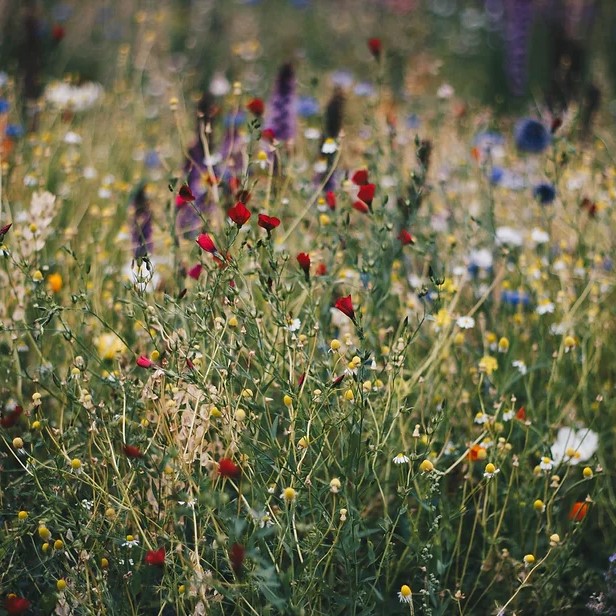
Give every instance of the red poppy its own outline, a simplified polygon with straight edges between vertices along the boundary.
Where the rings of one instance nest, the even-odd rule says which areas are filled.
[[[234,543],[231,547],[229,551],[229,558],[233,569],[235,573],[239,574],[241,571],[245,557],[245,550],[244,546],[238,543]]]
[[[192,278],[196,280],[199,278],[203,268],[203,266],[199,263],[192,267],[187,271],[187,275]]]
[[[195,197],[192,192],[189,185],[183,184],[179,190],[178,196],[182,203],[182,204],[195,201]]]
[[[580,522],[584,519],[588,512],[589,508],[589,502],[575,502],[572,506],[570,510],[568,516],[568,520],[576,522]]]
[[[339,298],[335,303],[335,307],[339,310],[354,322],[355,322],[355,315],[353,306],[352,301],[352,297],[353,296],[349,295],[344,297]]]
[[[242,202],[238,201],[233,207],[229,209],[227,213],[230,219],[240,228],[247,222],[251,215],[250,211],[246,207]]]
[[[7,612],[10,616],[17,616],[23,614],[27,612],[31,605],[30,601],[23,597],[19,597],[14,594],[10,594],[6,599],[4,603],[4,607]]]
[[[261,138],[265,141],[272,143],[275,139],[275,133],[273,129],[269,128],[265,129],[261,132]]]
[[[52,39],[56,42],[60,42],[65,36],[65,30],[63,26],[59,24],[54,24],[51,31]]]
[[[524,421],[526,418],[526,414],[525,407],[523,406],[521,407],[520,407],[516,414],[516,418],[521,421]]]
[[[248,102],[246,106],[249,111],[256,116],[259,117],[263,116],[265,106],[263,100],[259,98],[253,98]]]
[[[139,367],[144,368],[150,368],[154,366],[154,361],[153,363],[150,359],[143,355],[142,355],[137,358],[136,363]]]
[[[415,241],[413,237],[410,232],[405,229],[402,229],[399,234],[398,238],[404,247],[405,246],[410,244],[414,244]]]
[[[319,263],[316,268],[316,272],[315,272],[317,276],[323,276],[327,274],[327,268],[326,264],[322,263]]]
[[[240,476],[241,472],[241,468],[236,464],[229,458],[221,458],[218,463],[218,474],[223,477],[232,479],[236,479]]]
[[[469,461],[475,462],[476,461],[485,459],[487,452],[485,448],[477,444],[475,444],[470,448],[467,456]]]
[[[382,51],[382,42],[380,38],[373,37],[367,40],[368,47],[371,53],[375,59],[379,59]]]
[[[18,405],[16,407],[0,418],[0,426],[6,428],[10,428],[16,425],[20,417],[23,412],[23,408]]]
[[[352,205],[353,208],[362,213],[369,213],[370,209],[366,203],[358,200],[359,201],[355,201]]]
[[[297,260],[301,268],[304,272],[308,279],[310,272],[310,268],[311,262],[309,254],[302,252],[297,255]]]
[[[164,546],[156,550],[151,550],[146,553],[144,560],[146,564],[154,566],[163,566],[165,561],[166,552]]]
[[[335,210],[337,201],[335,193],[332,191],[327,191],[326,195],[325,196],[325,200],[331,211]]]
[[[351,180],[355,185],[360,186],[366,185],[368,182],[368,173],[367,169],[361,169],[352,174]]]
[[[371,205],[374,198],[375,190],[376,187],[375,184],[370,183],[360,186],[357,197],[364,202],[369,206]]]
[[[142,453],[138,446],[127,444],[123,445],[123,451],[128,458],[134,458],[134,459],[143,457]]]
[[[269,232],[280,225],[280,220],[276,217],[271,217],[264,214],[258,214],[258,225],[264,229]]]
[[[0,228],[0,242],[3,238],[5,234],[8,232],[12,225],[12,223],[10,223],[5,225]]]
[[[207,234],[200,234],[196,240],[199,246],[205,251],[213,254],[217,252],[217,250],[211,237]]]

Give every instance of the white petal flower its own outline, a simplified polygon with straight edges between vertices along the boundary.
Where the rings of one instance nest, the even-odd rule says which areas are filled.
[[[563,462],[573,465],[583,462],[591,458],[598,449],[599,440],[598,433],[586,428],[578,430],[568,427],[563,427],[558,432],[556,440],[551,448],[552,458],[555,464]]]

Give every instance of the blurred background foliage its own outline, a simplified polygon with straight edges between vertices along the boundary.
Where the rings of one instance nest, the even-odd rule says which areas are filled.
[[[85,3],[77,0],[0,0],[0,69],[26,78],[27,70],[38,72],[29,88],[35,94],[49,80],[70,73],[79,80],[96,80],[108,85],[116,78],[118,47],[134,44],[140,31],[149,30],[151,47],[163,61],[161,73],[174,72],[190,93],[206,89],[214,75],[221,72],[230,80],[241,79],[245,88],[261,94],[262,84],[269,84],[280,63],[294,59],[305,82],[315,84],[322,73],[334,70],[348,70],[359,80],[369,72],[371,57],[363,42],[370,37],[381,37],[387,54],[387,83],[396,99],[410,101],[436,83],[449,82],[462,98],[511,112],[525,107],[530,102],[541,104],[555,91],[554,80],[568,81],[565,97],[584,98],[589,83],[594,85],[604,106],[615,116],[616,54],[612,53],[616,35],[616,2],[609,0],[360,0],[99,0]]]

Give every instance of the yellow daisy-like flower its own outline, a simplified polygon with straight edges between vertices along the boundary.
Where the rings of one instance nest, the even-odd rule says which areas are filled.
[[[487,355],[482,357],[480,361],[478,366],[480,371],[484,373],[488,376],[491,376],[498,368],[498,361],[492,356]]]
[[[412,603],[412,589],[406,584],[401,586],[400,590],[398,593],[398,597],[401,603]]]

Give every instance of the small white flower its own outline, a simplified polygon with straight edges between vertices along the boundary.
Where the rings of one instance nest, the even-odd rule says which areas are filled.
[[[504,226],[496,229],[496,240],[497,244],[502,245],[507,245],[513,247],[518,247],[522,246],[523,242],[523,238],[521,232],[513,228]]]
[[[81,502],[82,507],[89,511],[92,509],[93,505],[93,501],[90,501],[86,499],[83,499]]]
[[[476,250],[472,251],[469,256],[469,264],[470,264],[482,269],[487,269],[493,266],[493,256],[491,251],[486,248]]]
[[[310,127],[306,129],[304,133],[304,137],[309,140],[316,140],[320,138],[321,134],[320,130],[316,128],[312,127]]]
[[[597,433],[589,429],[575,430],[569,427],[563,427],[558,431],[556,440],[551,448],[552,458],[555,464],[559,464],[565,462],[572,465],[576,465],[591,458],[598,449],[599,438]]]
[[[539,302],[536,308],[536,312],[540,315],[544,315],[549,313],[553,313],[555,309],[554,303],[548,300],[544,299]]]
[[[324,141],[324,142],[320,151],[324,154],[331,154],[337,151],[337,145],[334,139],[329,138]]]
[[[475,321],[473,317],[467,316],[462,316],[457,319],[456,323],[459,328],[464,329],[472,329],[475,325]]]
[[[522,360],[514,360],[511,365],[515,368],[517,368],[520,373],[520,374],[525,375],[527,374],[527,367],[524,361]]]
[[[313,169],[315,173],[322,173],[326,172],[327,168],[327,162],[325,159],[321,159],[313,165]]]
[[[301,323],[300,319],[296,318],[288,325],[287,330],[292,333],[298,331],[301,327]]]
[[[130,548],[135,547],[139,545],[139,539],[131,535],[127,535],[126,540],[126,541],[122,543],[122,547],[128,547]]]
[[[409,463],[410,460],[409,457],[402,453],[398,453],[393,459],[393,463],[398,465],[405,464]]]
[[[212,95],[220,97],[221,96],[225,96],[231,89],[231,85],[227,78],[222,73],[218,72],[214,74],[214,75],[210,83],[209,90]]]
[[[485,468],[484,477],[488,479],[490,479],[500,472],[500,469],[496,468],[494,464],[490,463],[488,463]]]
[[[451,85],[447,83],[443,83],[437,90],[437,97],[444,100],[452,97],[454,93],[454,89]]]
[[[478,412],[477,412],[474,419],[474,423],[481,425],[485,424],[485,423],[489,422],[490,418],[491,417],[487,414],[480,411]]]
[[[543,230],[538,228],[534,228],[531,233],[531,239],[533,243],[537,245],[542,244],[548,243],[550,239],[549,234]]]
[[[539,465],[542,471],[551,471],[554,465],[554,463],[552,459],[548,457],[542,457],[541,461]]]
[[[515,410],[511,409],[504,412],[502,417],[503,421],[507,422],[512,420],[515,416]]]
[[[64,142],[68,144],[75,145],[81,144],[82,142],[82,137],[76,133],[72,131],[68,131],[70,132],[67,132],[64,138]]]

